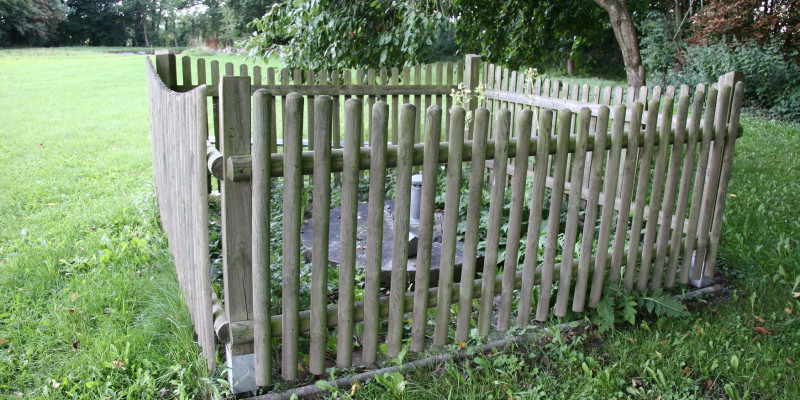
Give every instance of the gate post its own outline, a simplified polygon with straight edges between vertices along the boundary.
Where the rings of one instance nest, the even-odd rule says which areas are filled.
[[[230,156],[250,155],[251,137],[250,77],[223,76],[219,82],[220,122],[220,151],[223,156],[223,178],[220,182],[222,223],[221,227],[224,276],[224,298],[225,309],[231,325],[237,322],[253,320],[252,273],[252,189],[250,181],[237,182],[230,179],[228,172]],[[253,343],[237,343],[233,336],[226,349],[230,383],[233,393],[256,390],[254,368]]]
[[[464,78],[465,80],[464,85],[465,89],[470,91],[470,95],[472,96],[465,107],[467,112],[471,111],[474,112],[478,107],[478,99],[474,95],[477,88],[480,84],[480,55],[468,54],[465,60],[465,73]],[[467,135],[466,139],[471,140],[472,138],[472,132],[473,122],[470,120],[467,130]]]

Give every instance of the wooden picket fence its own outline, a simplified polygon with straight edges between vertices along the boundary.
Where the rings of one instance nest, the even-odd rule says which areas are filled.
[[[477,56],[468,56],[465,63],[434,65],[401,70],[333,73],[293,71],[267,71],[265,86],[259,70],[234,76],[231,64],[222,78],[213,72],[208,88],[202,59],[196,63],[200,78],[193,85],[190,60],[182,59],[183,83],[178,85],[175,56],[161,54],[149,71],[154,160],[160,210],[181,279],[201,344],[212,365],[210,328],[226,346],[229,358],[251,354],[253,370],[241,374],[232,366],[234,389],[271,385],[278,370],[283,380],[297,380],[302,353],[308,354],[308,373],[321,376],[329,366],[375,365],[383,343],[388,357],[396,357],[407,340],[413,353],[468,340],[473,324],[480,336],[548,320],[551,313],[559,317],[591,307],[600,301],[605,280],[621,281],[627,290],[652,290],[713,276],[736,138],[741,135],[739,119],[743,90],[740,74],[727,74],[714,87],[678,88],[642,88],[637,98],[621,89],[578,87],[540,79],[526,81],[523,74],[480,62]],[[219,306],[208,279],[207,184],[207,173],[219,179],[222,215],[224,309]],[[328,292],[331,185],[333,174],[341,174],[341,245],[335,296]],[[396,179],[391,281],[387,291],[381,287],[382,246],[386,176]],[[423,175],[416,274],[410,286],[407,273],[412,170],[421,167]],[[446,165],[446,184],[438,285],[429,287],[437,169]],[[359,176],[369,170],[366,265],[356,265],[357,221]],[[301,276],[302,191],[311,181],[313,234],[310,277]],[[270,237],[271,193],[275,179],[282,179],[282,238]],[[487,167],[491,171],[486,246],[479,275],[478,243]],[[462,184],[468,184],[464,244],[457,243]],[[452,106],[459,82],[469,91],[485,88],[485,95],[463,99],[466,107]],[[561,229],[561,207],[552,205],[543,217],[547,191],[555,205],[568,198],[565,230]],[[281,299],[271,299],[271,270],[280,269]],[[300,308],[301,281],[310,279],[310,308]],[[270,241],[282,243],[282,265],[270,261]],[[364,268],[363,300],[355,301],[357,268]],[[456,280],[455,254],[463,246],[460,280]],[[216,146],[206,144],[210,124],[215,124]],[[336,331],[335,357],[328,358],[331,331]],[[510,191],[510,217],[503,219],[503,202]],[[216,106],[210,123],[205,112],[209,101]],[[280,314],[271,313],[273,301],[280,301]],[[462,170],[469,165],[470,177],[462,183]],[[527,191],[530,213],[523,215]],[[540,235],[544,235],[543,253],[539,252]],[[238,380],[255,379],[248,387]],[[519,255],[521,242],[529,250]],[[429,328],[428,315],[436,322]]]

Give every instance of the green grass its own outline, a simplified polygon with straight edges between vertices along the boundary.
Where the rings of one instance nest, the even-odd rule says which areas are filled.
[[[144,56],[103,54],[103,49],[41,49],[0,51],[0,162],[7,167],[0,178],[0,213],[0,290],[4,295],[0,305],[0,398],[122,398],[191,398],[209,390],[212,379],[205,372],[180,293],[164,235],[158,223],[153,191]],[[225,56],[220,61],[242,61],[243,57]]]
[[[4,295],[0,305],[0,398],[190,398],[225,388],[217,381],[219,370],[206,375],[179,290],[164,236],[158,224],[152,181],[144,56],[107,54],[80,48],[0,51],[0,163],[6,167],[0,179],[0,290]],[[600,335],[593,331],[566,335],[486,356],[472,362],[446,363],[421,371],[404,373],[404,391],[391,392],[375,379],[356,391],[356,398],[595,398],[800,398],[797,365],[800,360],[800,302],[793,297],[800,275],[800,170],[800,126],[745,117],[745,136],[739,141],[730,188],[718,270],[728,288],[723,295],[692,303],[693,316],[683,319],[647,318],[634,327]],[[221,62],[243,62],[239,56],[214,56]],[[767,335],[752,328],[765,327]]]
[[[480,362],[446,363],[430,368],[405,374],[406,385],[402,396],[395,396],[375,380],[357,390],[359,398],[492,398],[496,399],[561,398],[644,398],[783,399],[800,398],[800,375],[796,364],[800,359],[800,304],[800,291],[800,213],[800,125],[744,117],[745,136],[738,141],[725,219],[718,272],[727,287],[722,294],[689,303],[693,316],[684,319],[647,317],[633,328],[622,326],[614,332],[601,335],[594,331],[572,333],[484,356]]]

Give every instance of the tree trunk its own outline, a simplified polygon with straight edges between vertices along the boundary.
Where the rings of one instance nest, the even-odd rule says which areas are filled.
[[[638,90],[640,87],[645,85],[645,76],[639,49],[638,36],[625,0],[593,0],[599,5],[609,14],[611,24],[622,54],[628,82],[628,85]]]
[[[147,30],[147,21],[146,14],[143,14],[142,20],[143,34],[144,43],[145,47],[150,47]]]

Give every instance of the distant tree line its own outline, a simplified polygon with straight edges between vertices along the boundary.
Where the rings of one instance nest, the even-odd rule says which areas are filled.
[[[250,34],[247,27],[249,22],[264,15],[275,1],[271,0],[43,0],[0,0],[0,47],[21,46],[51,46],[74,45],[109,46],[183,46],[208,42],[229,44]]]

